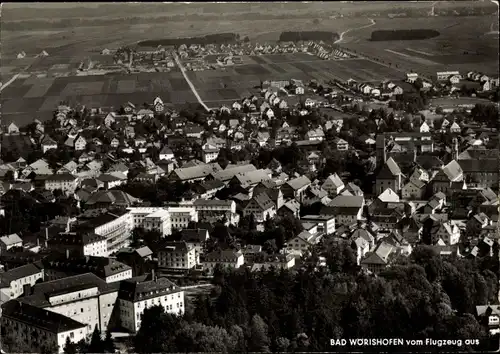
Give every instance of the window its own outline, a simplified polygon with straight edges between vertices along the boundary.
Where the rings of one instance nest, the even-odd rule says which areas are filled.
[[[70,332],[70,338],[73,339],[74,337],[74,332]]]
[[[81,313],[85,312],[84,311],[83,307],[82,309],[81,307]]]

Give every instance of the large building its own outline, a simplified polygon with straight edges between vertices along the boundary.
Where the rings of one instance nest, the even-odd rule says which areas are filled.
[[[43,281],[45,272],[34,264],[26,264],[26,265],[9,270],[0,274],[0,305],[8,301],[9,300],[17,298],[25,293],[26,290],[33,286],[38,282]]]
[[[189,244],[184,241],[172,241],[164,243],[158,252],[158,263],[159,267],[171,268],[178,269],[182,269],[186,270],[194,268],[197,264],[197,253],[196,249],[193,245]]]
[[[89,332],[88,328],[85,324],[63,315],[35,306],[15,300],[11,300],[2,306],[2,315],[0,320],[1,326],[2,352],[14,353],[18,352],[35,352],[39,353],[50,352],[63,353],[67,337],[74,343],[87,338]]]
[[[141,276],[128,280],[124,281],[120,284],[119,295],[119,300],[120,322],[122,327],[134,333],[139,330],[141,322],[141,316],[146,308],[161,304],[168,313],[177,314],[184,314],[184,291],[166,278],[158,278],[154,277],[150,279],[146,276]]]
[[[108,255],[107,242],[105,238],[92,232],[69,232],[65,233],[61,233],[49,239],[47,242],[49,249],[78,256],[88,256],[105,257]]]

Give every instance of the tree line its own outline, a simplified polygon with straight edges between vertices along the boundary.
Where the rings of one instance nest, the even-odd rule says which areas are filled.
[[[338,33],[326,31],[285,31],[280,34],[279,41],[287,42],[292,41],[290,42],[307,41],[323,41],[328,42],[337,40],[339,37]]]
[[[474,260],[449,258],[444,259],[426,246],[418,246],[409,258],[398,259],[395,264],[376,277],[359,272],[353,247],[347,242],[331,243],[322,254],[326,259],[326,268],[317,268],[317,253],[303,260],[304,266],[295,271],[274,270],[254,272],[244,269],[233,271],[217,270],[214,277],[215,290],[209,295],[200,296],[182,318],[166,314],[160,306],[147,309],[142,318],[142,325],[135,339],[135,351],[139,353],[188,351],[225,353],[247,351],[269,352],[273,351],[320,351],[331,350],[330,339],[350,338],[459,339],[480,339],[481,346],[461,349],[484,350],[498,338],[490,338],[486,328],[474,318],[475,305],[498,302],[497,296],[498,284],[497,275]],[[411,350],[428,351],[431,347],[412,347]],[[456,348],[443,348],[443,350],[456,350]]]
[[[373,31],[371,35],[371,41],[389,41],[412,40],[417,40],[428,39],[436,37],[440,35],[439,31],[428,29],[410,29],[408,30],[381,30]]]
[[[175,46],[177,47],[183,44],[188,45],[195,44],[199,45],[216,44],[223,44],[234,43],[239,40],[240,37],[239,34],[231,33],[219,33],[217,34],[211,34],[204,36],[197,37],[177,38],[170,38],[155,40],[146,40],[138,42],[138,47],[147,47],[168,46]]]

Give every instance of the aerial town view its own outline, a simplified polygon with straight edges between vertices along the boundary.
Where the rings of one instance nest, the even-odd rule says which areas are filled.
[[[496,0],[468,1],[163,3],[2,3],[0,36],[0,353],[77,353],[420,352],[486,352],[500,349],[499,106],[499,6]]]

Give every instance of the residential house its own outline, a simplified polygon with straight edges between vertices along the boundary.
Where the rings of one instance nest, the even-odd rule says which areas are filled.
[[[343,182],[337,174],[335,174],[337,173],[330,175],[321,186],[321,188],[327,192],[330,197],[333,197],[337,195],[343,190],[345,186]]]
[[[460,165],[457,161],[453,160],[445,166],[434,176],[430,182],[432,186],[433,193],[442,192],[446,194],[450,191],[451,185],[455,182],[459,182],[463,181],[464,174],[462,169]]]
[[[286,244],[286,248],[287,252],[297,256],[301,256],[312,248],[320,242],[324,234],[318,232],[312,233],[306,230],[304,230],[298,235],[290,240]]]
[[[395,251],[395,247],[385,242],[381,242],[376,248],[373,252],[369,252],[366,256],[360,263],[361,267],[371,272],[376,274],[381,272],[388,266],[390,262],[390,258],[391,254]]]
[[[50,176],[45,179],[45,189],[53,191],[56,190],[60,190],[66,193],[74,193],[78,185],[78,181],[76,177],[68,173],[63,173],[59,174],[54,174]]]
[[[92,256],[105,257],[108,255],[107,244],[107,239],[92,232],[68,232],[66,233],[61,233],[58,235],[53,237],[46,242],[49,249],[56,250],[60,252],[66,252],[70,255],[81,256]]]
[[[349,146],[348,142],[340,138],[335,138],[333,142],[334,143],[337,150],[340,151],[347,151],[349,147]]]
[[[208,143],[207,143],[202,146],[202,159],[204,163],[209,163],[216,160],[218,156],[219,152],[219,148],[215,146]]]
[[[295,199],[301,202],[302,200],[302,195],[307,188],[311,185],[311,181],[305,176],[301,176],[294,179],[287,181],[281,188],[284,198],[289,199]]]
[[[402,187],[402,181],[403,175],[399,166],[391,156],[386,162],[382,168],[377,175],[375,187],[376,189],[375,193],[379,194],[388,188],[389,188],[396,192],[396,193],[400,191]]]
[[[314,140],[323,141],[325,137],[325,135],[323,130],[321,127],[317,127],[319,128],[309,130],[306,134],[306,139],[309,140]]]
[[[194,268],[197,264],[196,249],[192,245],[188,244],[184,241],[169,241],[163,243],[158,251],[158,266],[168,268],[188,270]]]
[[[261,194],[253,196],[246,204],[243,208],[243,216],[253,215],[255,222],[262,223],[268,219],[274,217],[277,211],[275,203],[270,199],[266,192]]]
[[[23,295],[30,295],[27,291],[38,282],[44,281],[44,270],[32,263],[11,269],[5,272],[0,273],[0,306],[7,301],[17,298]]]
[[[214,269],[218,265],[222,268],[226,268],[235,269],[240,268],[244,263],[244,256],[241,251],[229,250],[218,250],[204,255],[203,260],[203,267],[211,273],[213,273]]]
[[[204,131],[203,127],[195,125],[191,125],[189,126],[185,126],[183,130],[185,136],[188,137],[194,138],[201,139],[202,135],[203,135]]]
[[[57,144],[50,136],[46,135],[45,134],[41,141],[41,146],[43,154],[44,154],[49,150],[53,149],[57,149]]]
[[[349,225],[357,223],[358,220],[361,220],[363,212],[363,208],[365,204],[364,197],[360,196],[344,195],[339,195],[331,201],[327,206],[322,207],[320,214],[329,215],[335,215],[335,221],[336,225]]]
[[[180,241],[184,242],[189,246],[195,249],[196,264],[200,264],[200,256],[203,252],[203,247],[206,241],[210,238],[208,230],[204,229],[182,229],[181,232],[181,237]]]

